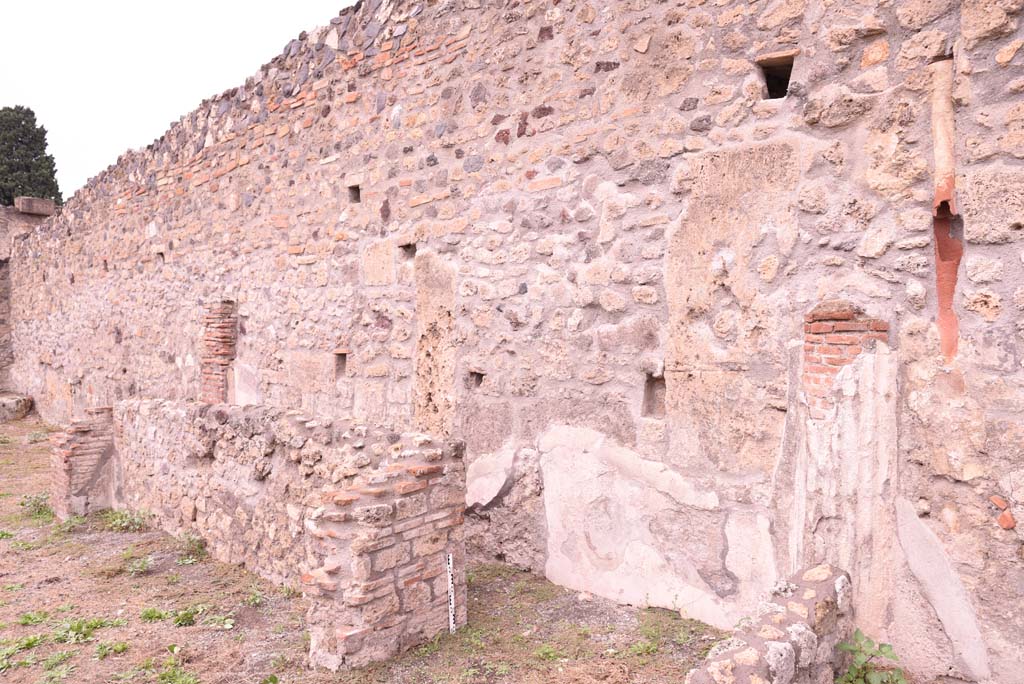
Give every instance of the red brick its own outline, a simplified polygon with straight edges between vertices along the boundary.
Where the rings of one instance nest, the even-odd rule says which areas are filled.
[[[834,324],[835,331],[839,332],[860,331],[866,331],[870,329],[871,321],[859,320],[852,321],[839,321]]]
[[[1000,510],[1005,510],[1008,508],[1008,504],[1006,500],[1002,497],[998,495],[992,495],[989,499],[990,502]]]
[[[861,336],[853,335],[844,335],[834,334],[825,336],[825,342],[829,344],[842,345],[858,344],[861,340]]]
[[[838,368],[831,367],[824,365],[813,365],[805,367],[805,371],[812,373],[830,375],[834,374],[838,372]]]
[[[397,494],[402,495],[407,494],[427,488],[427,484],[424,482],[401,482],[394,485],[394,489]]]
[[[417,477],[422,477],[441,473],[443,470],[443,466],[439,465],[411,464],[406,467],[407,472]]]
[[[1009,509],[1005,510],[998,516],[997,521],[1000,527],[1005,530],[1013,530],[1016,526],[1016,522],[1014,517]]]

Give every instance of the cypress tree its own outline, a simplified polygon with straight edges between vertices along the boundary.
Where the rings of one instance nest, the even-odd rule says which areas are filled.
[[[46,129],[37,125],[34,112],[26,106],[0,108],[0,205],[12,205],[16,196],[27,196],[53,199],[59,205],[62,199],[55,174],[55,164],[52,155],[47,154]]]

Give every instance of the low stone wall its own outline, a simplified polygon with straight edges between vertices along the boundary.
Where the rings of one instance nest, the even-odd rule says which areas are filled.
[[[62,519],[75,515],[82,515],[110,507],[115,497],[114,466],[113,460],[114,452],[112,428],[112,408],[88,409],[87,418],[75,421],[64,431],[51,436],[52,452],[51,460],[52,492],[51,500],[55,514]]]
[[[849,637],[853,631],[853,613],[851,603],[851,583],[848,575],[827,565],[820,565],[797,573],[787,581],[778,583],[769,598],[760,605],[755,616],[743,620],[730,638],[714,646],[703,664],[686,675],[686,684],[822,684],[832,684],[843,659],[842,653],[836,649],[837,644]]]
[[[11,393],[4,392],[0,392],[0,423],[18,420],[25,417],[33,409],[33,403],[32,398]]]
[[[208,405],[194,402],[128,400],[116,404],[112,412],[115,507],[149,511],[155,524],[172,534],[191,533],[203,537],[213,558],[242,565],[274,582],[302,587],[314,600],[308,616],[312,663],[333,669],[361,665],[385,658],[429,639],[449,626],[449,599],[454,601],[456,626],[466,622],[463,520],[465,483],[461,444],[438,444],[424,434],[395,432],[337,421],[318,420],[294,411],[255,406]],[[74,486],[56,486],[57,509],[73,511],[79,471],[85,471],[84,445],[98,429],[77,424],[57,443],[54,460],[58,480],[70,478]],[[453,566],[453,597],[449,597],[448,559]]]

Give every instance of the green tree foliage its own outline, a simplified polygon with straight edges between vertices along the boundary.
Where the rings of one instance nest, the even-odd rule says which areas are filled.
[[[46,129],[37,125],[34,112],[26,106],[0,108],[0,205],[12,205],[16,196],[27,196],[53,199],[60,205],[62,198],[55,175],[55,164],[52,155],[47,154]]]

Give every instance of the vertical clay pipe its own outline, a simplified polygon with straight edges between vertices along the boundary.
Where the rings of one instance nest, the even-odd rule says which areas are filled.
[[[937,295],[938,307],[937,323],[940,336],[940,348],[948,364],[955,357],[958,345],[958,320],[953,307],[959,266],[963,253],[963,243],[952,234],[953,218],[956,214],[955,198],[954,141],[954,118],[952,102],[953,60],[947,59],[933,63],[930,67],[932,78],[931,106],[934,161],[934,180],[933,221],[935,240]]]

